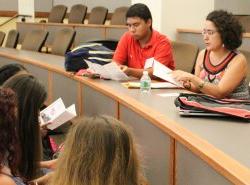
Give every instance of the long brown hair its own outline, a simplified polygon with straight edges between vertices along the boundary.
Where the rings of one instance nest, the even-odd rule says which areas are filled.
[[[21,161],[19,167],[19,172],[21,177],[26,181],[32,180],[37,177],[39,168],[39,163],[41,160],[42,151],[41,144],[40,128],[39,126],[38,117],[39,111],[41,107],[46,99],[47,93],[43,85],[39,82],[37,78],[29,74],[17,74],[6,81],[3,85],[3,87],[7,87],[12,89],[17,95],[18,101],[18,128],[17,126],[18,131],[19,139],[21,147]]]
[[[98,117],[86,118],[84,119],[80,118],[68,134],[65,144],[65,149],[59,158],[58,165],[52,180],[51,184],[56,185],[124,185],[140,185],[141,172],[133,139],[131,133],[125,125],[119,121],[111,117],[105,116],[96,116]]]

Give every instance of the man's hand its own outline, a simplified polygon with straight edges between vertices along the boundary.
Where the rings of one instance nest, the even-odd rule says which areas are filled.
[[[120,69],[127,75],[129,76],[130,75],[129,72],[129,67],[125,65],[119,65]]]

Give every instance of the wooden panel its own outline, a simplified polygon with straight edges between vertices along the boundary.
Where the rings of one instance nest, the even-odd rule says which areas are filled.
[[[62,98],[64,102],[66,107],[71,106],[69,105],[75,104],[76,106],[77,114],[78,112],[78,105],[79,103],[77,98],[78,98],[78,82],[63,75],[62,75],[54,73],[52,75],[52,99],[55,100],[60,97]]]
[[[95,27],[75,27],[76,33],[76,35],[74,45],[78,45],[87,41],[97,40],[101,40],[105,39],[105,27],[99,27],[101,28]]]
[[[70,28],[70,26],[65,25],[61,24],[55,25],[51,24],[53,25],[48,25],[47,24],[46,29],[48,32],[49,33],[45,43],[46,46],[51,46],[54,40],[56,33],[57,32],[62,29],[66,28]]]
[[[36,77],[37,77],[37,78],[45,87],[47,92],[48,90],[48,70],[44,69],[34,65],[28,64],[23,64],[27,69],[30,73]]]
[[[83,87],[82,94],[82,109],[83,115],[89,116],[93,116],[99,114],[104,114],[109,115],[115,117],[117,117],[117,103],[111,98],[110,98],[88,86],[84,85]]]
[[[193,154],[185,147],[179,143],[177,141],[176,150],[176,185],[213,185],[211,184],[218,185],[232,185],[232,183],[219,174],[205,162]]]
[[[22,44],[22,43],[24,39],[26,34],[31,31],[34,30],[40,29],[44,29],[44,24],[32,24],[22,23],[17,22],[16,27],[17,25],[17,30],[19,33],[18,43],[21,44]]]
[[[121,105],[120,108],[120,120],[132,127],[136,140],[138,143],[142,154],[142,158],[144,158],[145,170],[147,179],[149,180],[149,184],[158,185],[167,185],[171,182],[170,175],[170,161],[171,157],[170,156],[170,137],[165,133],[157,127],[142,117],[131,110]]]
[[[127,31],[128,31],[127,27],[123,28],[114,28],[110,27],[106,29],[106,37],[107,39],[111,39],[120,40],[120,37]]]
[[[19,63],[21,62],[15,61],[14,61],[11,59],[4,57],[0,56],[0,67],[6,65],[6,64],[15,63]]]

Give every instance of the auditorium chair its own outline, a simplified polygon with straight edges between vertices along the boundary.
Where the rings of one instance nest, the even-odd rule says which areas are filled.
[[[57,6],[53,6],[49,14],[48,21],[50,23],[63,23],[63,21],[66,15],[67,11],[67,7],[64,5],[55,5]],[[40,23],[46,23],[46,21],[45,20],[41,20]]]
[[[0,32],[0,46],[2,46],[5,36],[6,35],[5,32],[1,31]]]
[[[71,10],[69,14],[68,23],[79,24],[83,24],[86,16],[87,10],[87,6],[80,4],[75,4],[77,5],[73,5],[71,8]]]
[[[45,42],[48,35],[48,32],[44,30],[32,30],[26,34],[24,39],[22,43],[21,49],[26,50],[28,50],[40,52],[42,48],[43,47]]]
[[[176,41],[172,41],[173,53],[174,60],[176,64],[176,69],[182,70],[191,73],[193,73],[195,63],[198,53],[199,49],[196,45],[188,43]]]
[[[9,31],[8,34],[7,39],[5,45],[5,47],[10,48],[16,48],[17,44],[18,44],[18,40],[19,34],[17,30],[13,29]]]
[[[56,34],[54,40],[52,44],[51,50],[51,54],[60,55],[64,56],[66,52],[70,50],[71,47],[75,37],[76,32],[71,28],[66,28],[59,30]]]
[[[104,7],[98,6],[100,7],[95,7],[91,10],[88,20],[88,24],[104,24],[106,20],[108,12],[108,9]]]
[[[111,18],[110,23],[112,25],[126,25],[126,15],[128,8],[129,7],[118,7],[120,8],[116,8]]]

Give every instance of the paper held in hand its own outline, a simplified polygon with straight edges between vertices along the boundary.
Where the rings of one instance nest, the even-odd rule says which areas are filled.
[[[46,108],[40,112],[39,118],[41,127],[42,126],[48,124],[48,125],[47,126],[48,129],[52,130],[58,127],[76,116],[75,104],[73,104],[67,108],[65,108],[65,106],[61,98],[59,98]],[[49,124],[47,123],[51,123]]]
[[[95,73],[100,74],[101,77],[105,79],[109,79],[119,81],[128,81],[129,79],[129,78],[120,68],[115,62],[111,62],[107,64],[103,65],[93,63],[87,60],[85,60],[89,67],[89,69],[93,70]]]
[[[159,62],[155,60],[153,62],[153,75],[169,82],[177,86],[178,87],[183,87],[183,85],[179,82],[175,80],[172,76],[171,72],[173,71],[167,67]]]

